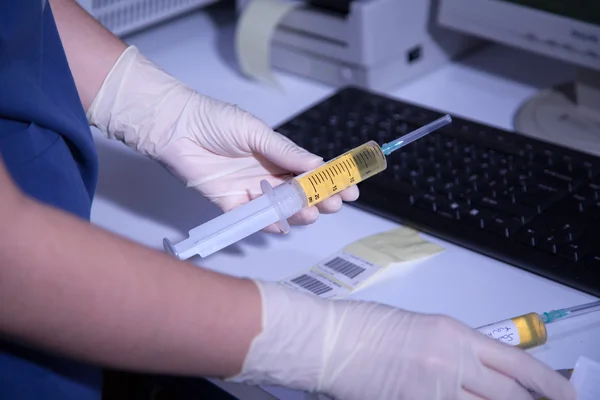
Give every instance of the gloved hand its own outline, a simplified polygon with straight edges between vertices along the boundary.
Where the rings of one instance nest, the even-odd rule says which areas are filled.
[[[448,317],[413,313],[374,303],[346,301],[324,301],[316,297],[291,290],[277,284],[256,282],[261,294],[263,317],[263,331],[253,340],[241,373],[229,380],[235,382],[289,387],[306,391],[324,393],[335,399],[348,400],[396,400],[400,399],[423,400],[482,400],[529,400],[533,398],[524,387],[530,388],[552,400],[576,400],[575,392],[569,381],[521,350],[489,338]]]
[[[261,194],[260,181],[266,179],[273,185],[279,184],[291,174],[299,174],[321,165],[324,161],[319,157],[301,148],[283,136],[275,132],[259,119],[233,105],[197,93],[155,66],[134,47],[129,46],[114,65],[87,113],[89,123],[110,138],[119,140],[162,164],[189,187],[193,187],[220,207],[223,211],[227,211]],[[290,218],[290,224],[306,224],[314,222],[320,213],[338,212],[343,201],[355,201],[358,196],[358,189],[354,186],[328,199],[317,206],[308,208]],[[274,224],[267,231],[280,232]]]

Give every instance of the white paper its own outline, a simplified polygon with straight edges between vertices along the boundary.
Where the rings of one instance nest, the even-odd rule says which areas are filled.
[[[580,357],[576,364],[570,380],[574,387],[578,395],[578,400],[596,400],[600,399],[600,361],[595,361],[585,357]]]

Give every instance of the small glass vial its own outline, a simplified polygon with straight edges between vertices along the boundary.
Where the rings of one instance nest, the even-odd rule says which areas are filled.
[[[499,340],[510,345],[516,346],[522,349],[528,349],[543,345],[547,340],[547,332],[546,327],[539,314],[533,312],[477,328],[478,331],[491,338]]]

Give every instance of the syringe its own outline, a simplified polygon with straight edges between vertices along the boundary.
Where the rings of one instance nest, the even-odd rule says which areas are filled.
[[[273,224],[277,223],[282,233],[287,233],[290,228],[287,219],[307,207],[315,205],[353,185],[357,184],[386,169],[387,165],[386,156],[400,148],[450,123],[452,119],[448,114],[389,143],[380,146],[374,141],[370,141],[347,152],[308,172],[304,173],[273,187],[265,179],[261,183],[262,195],[191,230],[188,238],[174,245],[167,238],[163,240],[164,250],[182,260],[187,259],[197,254],[205,257]]]
[[[596,311],[600,311],[600,301],[596,301],[590,303],[563,309],[550,311],[539,314],[534,312],[526,314],[477,328],[478,331],[492,338],[523,349],[528,349],[545,344],[548,339],[546,325],[558,321]]]

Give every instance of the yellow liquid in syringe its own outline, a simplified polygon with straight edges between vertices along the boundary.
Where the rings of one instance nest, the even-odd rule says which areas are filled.
[[[387,166],[386,157],[378,144],[374,141],[370,141],[331,160],[320,167],[293,178],[302,188],[306,196],[306,202],[307,206],[313,206],[341,191],[366,179],[386,169]]]
[[[478,328],[477,330],[491,338],[496,339],[508,344],[524,349],[530,349],[545,344],[547,340],[547,332],[545,324],[541,319],[539,314],[533,312],[495,323]]]

